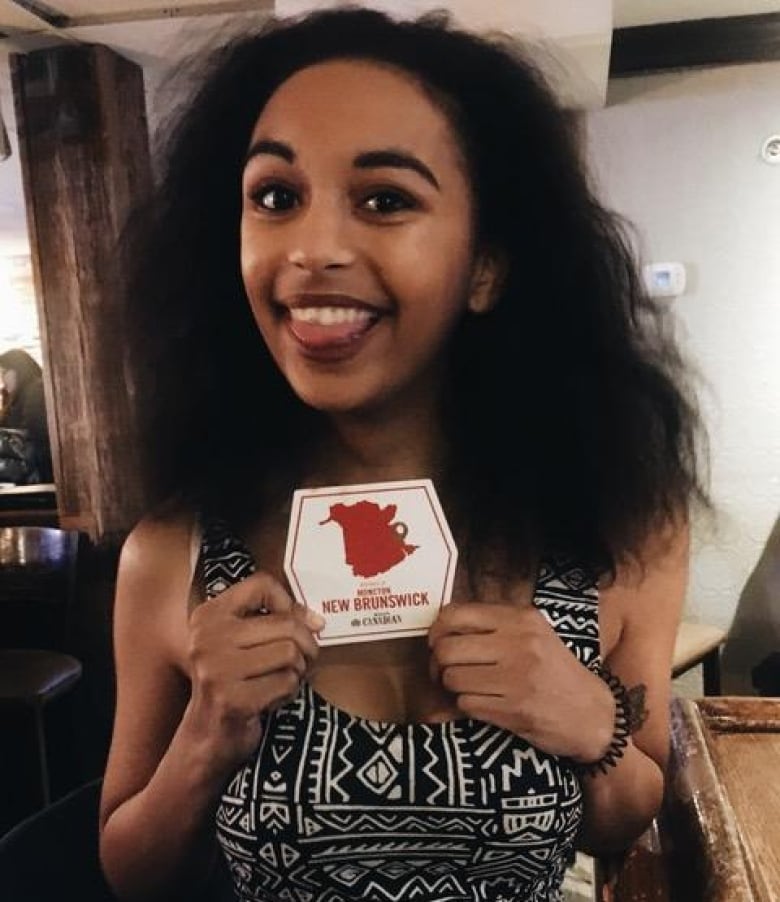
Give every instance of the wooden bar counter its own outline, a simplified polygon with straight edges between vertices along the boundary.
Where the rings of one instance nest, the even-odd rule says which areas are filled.
[[[622,902],[778,902],[780,898],[780,699],[740,697],[712,697],[696,700],[675,699],[672,704],[672,744],[666,800],[658,820],[622,861],[611,890],[605,890],[604,898]]]
[[[59,525],[55,485],[50,483],[18,486],[0,483],[0,526],[16,526],[20,525],[53,526]]]

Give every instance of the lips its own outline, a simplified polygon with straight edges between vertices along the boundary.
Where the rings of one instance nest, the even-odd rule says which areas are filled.
[[[337,295],[299,297],[292,303],[282,305],[288,330],[300,345],[308,352],[324,352],[345,350],[365,336],[382,316],[384,311],[353,298]]]

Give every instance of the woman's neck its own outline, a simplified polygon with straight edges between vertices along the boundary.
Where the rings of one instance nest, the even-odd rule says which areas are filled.
[[[340,485],[422,478],[436,478],[442,471],[444,464],[444,443],[440,428],[429,408],[408,406],[391,417],[384,413],[381,417],[361,416],[337,417],[332,419],[332,427],[319,458],[319,465],[312,474],[312,480],[323,484]]]

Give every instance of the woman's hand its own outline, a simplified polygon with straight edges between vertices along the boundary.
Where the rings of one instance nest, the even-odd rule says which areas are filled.
[[[467,716],[489,722],[515,733],[546,752],[582,762],[597,761],[607,751],[612,738],[615,716],[615,703],[610,690],[602,680],[582,665],[560,639],[543,615],[535,608],[497,604],[467,603],[446,606],[429,631],[432,670],[446,689],[455,694],[458,708]]]
[[[237,768],[256,750],[261,737],[261,714],[294,698],[302,679],[319,652],[314,632],[324,626],[319,616],[295,603],[277,580],[266,573],[257,573],[195,608],[189,618],[189,657],[192,693],[186,716],[189,730],[204,742],[217,763],[226,770]]]

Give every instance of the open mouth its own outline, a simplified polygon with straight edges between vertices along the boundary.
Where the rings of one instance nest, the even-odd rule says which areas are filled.
[[[314,351],[334,348],[343,348],[356,342],[368,333],[382,316],[381,311],[367,306],[318,304],[309,306],[301,305],[285,308],[283,312],[290,332],[293,336],[305,349]]]

